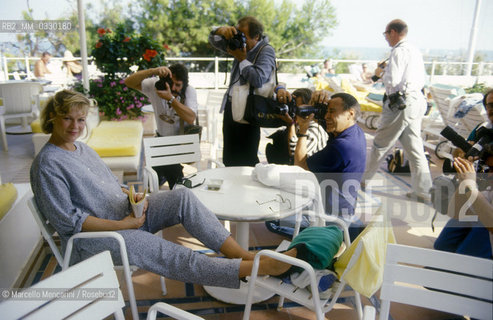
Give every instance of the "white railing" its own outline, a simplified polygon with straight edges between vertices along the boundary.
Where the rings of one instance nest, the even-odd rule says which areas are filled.
[[[425,61],[425,66],[429,73],[429,83],[440,82],[443,77],[454,78],[468,78],[464,83],[472,84],[476,82],[480,82],[493,83],[493,62],[485,62],[473,63],[473,76],[464,76],[462,75],[468,63],[466,62],[448,61]],[[11,76],[15,79],[27,78],[29,79],[34,77],[31,70],[35,62],[40,59],[36,57],[12,57],[0,56],[0,81],[9,80]],[[233,58],[219,57],[167,57],[166,60],[171,61],[196,62],[205,61],[214,62],[214,72],[200,72],[201,76],[208,79],[207,84],[201,85],[205,88],[212,88],[217,89],[226,87],[225,81],[225,73],[219,71],[219,64],[222,62],[231,62]],[[319,64],[323,63],[324,59],[276,59],[281,64],[299,64],[308,66],[314,64]],[[364,63],[371,64],[377,64],[378,60],[332,60],[334,64],[360,64]],[[21,61],[26,71],[18,72],[16,71],[10,72],[8,64],[12,61]],[[51,60],[61,63],[64,58],[52,57]],[[295,75],[303,74],[301,66],[299,71],[290,74]],[[94,58],[89,56],[88,61],[90,63],[94,62]],[[198,88],[202,87],[199,84]],[[205,83],[205,81],[200,82]]]

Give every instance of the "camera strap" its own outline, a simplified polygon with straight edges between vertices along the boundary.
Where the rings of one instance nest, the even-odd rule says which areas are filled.
[[[255,63],[260,53],[266,46],[271,46],[268,44],[264,44],[258,51],[255,56],[253,61],[252,64],[256,64]],[[274,69],[275,75],[275,86],[273,87],[277,86],[278,82],[277,69],[277,61],[275,61]],[[254,89],[252,85],[250,85],[250,90],[249,94],[253,94]]]

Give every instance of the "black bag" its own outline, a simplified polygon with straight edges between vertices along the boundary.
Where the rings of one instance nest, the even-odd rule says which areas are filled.
[[[279,103],[271,98],[267,98],[262,96],[253,94],[252,87],[247,99],[247,104],[245,109],[244,118],[250,125],[269,128],[278,128],[287,124],[279,117],[278,107]]]
[[[267,137],[273,140],[272,143],[268,143],[265,150],[266,156],[268,163],[281,164],[292,164],[289,153],[288,129],[284,128],[286,129],[281,129],[274,132],[274,133]]]
[[[432,217],[431,224],[432,231],[434,232],[434,222],[438,213],[445,215],[449,214],[448,213],[448,207],[454,193],[458,185],[458,179],[453,175],[442,175],[437,177],[433,180],[432,185],[430,192],[432,205],[435,210],[434,216]]]
[[[390,173],[409,173],[410,169],[408,161],[404,158],[404,153],[402,149],[396,148],[393,154],[388,155],[386,158],[387,164],[387,168]]]
[[[448,213],[448,206],[451,199],[455,191],[458,184],[458,179],[453,175],[440,175],[433,180],[431,190],[430,188],[431,201],[434,209],[438,212],[445,215]]]

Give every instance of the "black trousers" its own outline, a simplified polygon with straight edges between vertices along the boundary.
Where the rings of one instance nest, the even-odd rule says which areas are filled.
[[[247,124],[242,124],[234,121],[232,117],[231,103],[229,100],[226,104],[223,117],[223,163],[227,166],[255,166],[259,161],[257,153],[260,139],[260,127],[254,126]]]
[[[159,185],[163,184],[167,180],[169,185],[170,191],[176,183],[178,179],[183,178],[183,166],[180,164],[172,164],[174,165],[159,166],[153,167],[157,174],[158,175]]]

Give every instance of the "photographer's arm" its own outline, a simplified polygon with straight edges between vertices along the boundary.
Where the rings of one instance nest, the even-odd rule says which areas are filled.
[[[196,113],[192,108],[193,106],[196,111],[198,106],[196,92],[193,88],[189,87],[186,92],[186,100],[187,106],[176,99],[173,99],[170,106],[171,106],[179,117],[189,124],[194,124],[196,117]],[[169,101],[173,96],[170,89],[168,84],[166,84],[167,90],[156,90],[158,96],[165,100]]]
[[[467,202],[469,199],[474,200],[467,209],[466,215],[478,215],[479,220],[486,226],[489,231],[493,233],[493,204],[489,202],[487,198],[477,189],[476,180],[476,173],[473,164],[468,160],[461,158],[454,158],[454,166],[458,174],[460,182],[458,187],[453,196],[448,208],[448,214],[451,218],[460,219],[459,214],[461,210],[464,206],[469,205]],[[465,188],[465,192],[461,194],[461,184],[467,184],[469,188]]]
[[[142,81],[147,78],[157,75],[158,76],[164,77],[169,74],[171,74],[171,71],[166,67],[156,67],[158,68],[153,68],[139,71],[134,73],[126,78],[125,81],[125,85],[130,88],[142,91]]]
[[[211,46],[220,51],[224,53],[227,53],[227,49],[226,40],[227,39],[231,39],[233,32],[236,32],[236,30],[235,28],[231,26],[222,26],[224,27],[219,27],[213,28],[209,35],[208,39]],[[228,35],[230,33],[226,30],[228,29],[232,31],[230,36]],[[231,30],[231,29],[231,28],[235,29],[234,31]],[[226,36],[225,36],[222,34],[226,34]],[[225,37],[228,36],[228,38]]]
[[[270,45],[266,45],[261,51],[258,55],[256,62],[253,64],[248,60],[246,59],[240,62],[239,66],[241,76],[247,80],[254,88],[259,88],[261,87],[270,80],[271,76],[274,77],[275,67],[275,51]]]
[[[294,160],[294,164],[306,170],[310,170],[307,163],[307,133],[310,123],[314,119],[314,114],[312,114],[306,118],[296,117],[299,128],[298,131],[298,139],[297,144],[295,149]]]

